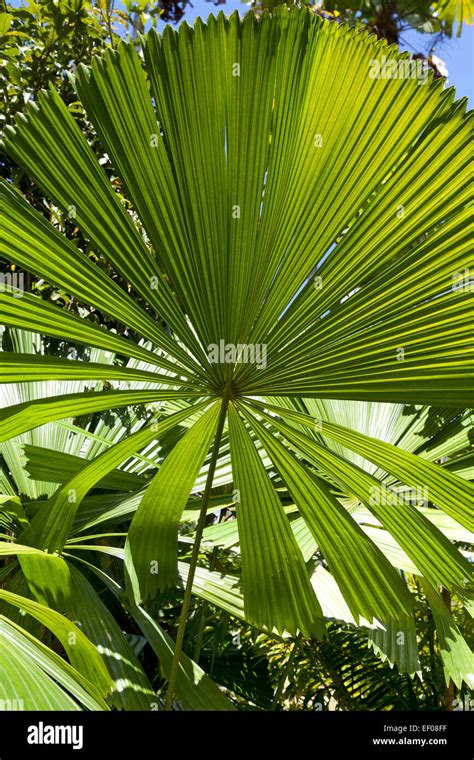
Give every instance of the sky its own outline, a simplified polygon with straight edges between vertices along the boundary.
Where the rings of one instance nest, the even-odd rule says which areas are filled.
[[[457,97],[468,96],[470,108],[474,108],[474,26],[464,25],[460,37],[446,40],[436,46],[435,54],[445,62],[449,73],[448,82],[456,88]],[[404,45],[400,45],[401,49],[428,54],[434,36],[421,34],[412,31],[403,35]]]

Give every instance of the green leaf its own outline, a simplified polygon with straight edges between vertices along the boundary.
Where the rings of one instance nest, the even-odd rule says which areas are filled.
[[[190,358],[182,348],[121,290],[119,286],[42,216],[30,206],[20,194],[4,180],[0,180],[0,196],[3,208],[0,248],[0,255],[43,276],[49,282],[54,283],[86,303],[96,306],[108,314],[128,324],[168,353],[190,366]],[[98,176],[96,185],[92,177],[90,187],[105,193],[106,205],[110,202],[118,217],[114,220],[114,213],[109,217],[97,212],[103,206],[97,198],[86,200],[84,212],[93,216],[100,230],[99,238],[105,235],[111,246],[118,246],[121,258],[128,262],[125,270],[132,275],[130,282],[137,283],[137,272],[143,271],[137,260],[133,261],[130,252],[137,244],[148,261],[148,270],[153,271],[153,265],[129,217],[114,194],[104,172],[68,110],[57,94],[52,92],[48,96],[43,92],[39,96],[44,107],[48,104],[60,110],[56,117],[66,121],[66,130],[71,129],[87,155],[86,162],[95,166],[95,172]],[[66,207],[66,212],[76,208],[79,189],[84,185],[84,178],[75,178],[78,184],[67,185],[70,202]],[[52,138],[54,146],[49,158],[59,157],[61,140],[57,134],[42,135],[41,151],[43,155],[45,141]],[[150,300],[154,293],[163,293],[162,288],[154,289],[149,279],[144,279],[140,288],[146,300]],[[77,156],[70,162],[65,151],[61,156],[72,171],[77,164]],[[56,172],[50,175],[48,167],[48,184],[52,177],[58,182],[60,175]],[[33,158],[34,150],[31,144],[26,152]],[[123,227],[124,238],[120,238],[119,230]],[[41,166],[39,156],[37,166]],[[132,248],[127,249],[127,241]],[[107,219],[108,230],[104,225]],[[157,275],[156,270],[150,277]]]
[[[7,555],[13,556],[16,555],[43,555],[47,556],[43,550],[30,546],[19,544],[14,542],[0,541],[0,555],[4,556]]]
[[[25,382],[36,382],[40,380],[54,380],[61,379],[68,380],[97,378],[104,382],[112,380],[121,380],[133,382],[141,381],[169,385],[176,385],[175,378],[150,371],[100,363],[77,361],[49,356],[23,356],[13,353],[0,352],[0,382],[4,383]]]
[[[57,661],[53,659],[54,653],[45,652],[40,643],[35,646],[33,636],[31,641],[2,616],[0,616],[0,638],[1,644],[0,667],[0,696],[5,710],[9,704],[12,709],[39,710],[81,710],[80,704],[72,697],[80,695],[89,709],[97,709],[89,696],[82,691],[68,672],[69,677],[66,681],[63,667],[59,670]]]
[[[63,482],[82,469],[86,462],[82,457],[76,456],[59,451],[47,450],[39,446],[25,444],[24,449],[26,460],[25,468],[31,478],[58,484]],[[145,484],[144,478],[133,473],[115,469],[97,483],[97,487],[110,490],[126,491],[137,490]]]
[[[318,430],[324,431],[324,435],[335,440],[364,457],[412,488],[428,495],[420,499],[433,501],[451,517],[469,530],[474,529],[474,520],[469,506],[474,498],[474,486],[468,482],[433,463],[424,460],[389,443],[375,439],[328,421],[318,420]],[[314,431],[317,421],[306,415],[272,405],[264,405],[266,409]]]
[[[6,13],[0,13],[0,36],[4,36],[9,29],[14,18],[12,14]]]
[[[369,631],[369,644],[383,661],[388,660],[391,665],[397,664],[399,672],[412,675],[421,672],[421,668],[418,653],[418,645],[414,619],[407,616],[402,619],[385,621],[382,628],[375,628]]]
[[[220,690],[208,675],[190,658],[183,652],[180,658],[176,688],[177,697],[185,710],[222,711],[232,711],[236,709],[230,701]],[[130,611],[159,659],[161,667],[167,677],[170,671],[175,647],[172,639],[152,618],[142,607],[131,605]]]
[[[149,485],[134,516],[128,532],[127,543],[127,553],[128,583],[136,601],[145,600],[159,589],[176,585],[177,577],[178,545],[178,529],[181,516],[197,476],[215,435],[220,408],[220,404],[214,404],[195,423],[172,450]],[[183,461],[187,465],[183,473]],[[136,588],[135,573],[139,586]]]
[[[402,613],[412,613],[412,599],[402,579],[385,558],[383,554],[367,537],[350,515],[331,493],[324,481],[310,473],[286,447],[250,414],[243,409],[244,416],[271,458],[314,537],[336,580],[352,613],[357,620],[360,615],[371,622],[374,616],[381,620],[398,616]]]
[[[474,656],[469,646],[462,635],[451,614],[437,590],[424,580],[422,584],[434,617],[444,670],[447,685],[451,677],[458,689],[462,688],[463,680],[470,689],[474,689]]]
[[[417,424],[398,427],[397,448],[419,451],[421,462],[354,434],[332,427],[333,443],[270,416],[264,418],[276,440],[285,440],[294,457],[280,455],[290,489],[309,514],[315,498],[314,476],[342,489],[341,503],[353,509],[361,500],[374,516],[360,527],[379,546],[386,543],[391,562],[414,568],[432,583],[463,592],[470,564],[428,515],[397,496],[394,504],[371,503],[372,489],[429,479],[437,503],[450,517],[467,522],[463,501],[470,493],[448,468],[423,465],[468,448],[455,413],[473,400],[472,310],[466,272],[471,262],[472,114],[466,114],[466,100],[455,102],[453,90],[429,75],[422,87],[415,77],[371,77],[372,65],[387,54],[399,64],[408,59],[376,38],[322,19],[305,8],[282,7],[259,18],[221,15],[143,38],[143,58],[133,44],[120,44],[88,69],[79,68],[75,83],[97,139],[90,143],[58,92],[41,93],[5,136],[7,154],[82,233],[73,242],[7,182],[1,184],[3,206],[0,257],[56,287],[92,314],[127,328],[141,345],[125,350],[125,340],[21,291],[1,294],[6,324],[20,332],[33,323],[39,333],[132,358],[127,369],[146,372],[158,367],[176,390],[69,393],[16,405],[13,383],[1,416],[0,442],[54,420],[167,398],[180,410],[187,399],[206,399],[204,406],[230,396],[232,474],[243,499],[237,506],[246,615],[255,625],[310,634],[315,626],[322,634],[321,613],[304,561],[313,544],[299,525],[291,525],[269,474],[271,463],[233,406],[259,397],[435,405],[453,415],[438,436],[424,434],[423,422],[430,428],[430,410],[417,410]],[[126,444],[77,473],[71,481],[74,501],[69,503],[65,483],[52,500],[32,507],[36,542],[52,551],[63,551],[82,498],[123,460],[135,454]],[[43,376],[47,368],[66,383],[69,373],[123,372],[105,361],[109,369],[47,359],[19,360],[24,379]],[[395,605],[349,588],[355,574],[341,574],[353,610]],[[104,500],[104,516],[131,515],[141,496],[114,505]],[[221,457],[218,484],[229,484],[231,473],[226,450]],[[351,525],[324,491],[329,519],[329,500],[339,516],[336,527]],[[294,460],[308,471],[302,486],[293,472]],[[97,520],[97,500],[83,511],[89,521]],[[355,527],[346,529],[362,546],[370,546]],[[312,524],[324,544],[326,520]],[[5,492],[14,492],[8,472],[1,475]],[[16,445],[3,449],[8,470]],[[97,153],[103,150],[112,167],[102,168]],[[187,461],[172,469],[186,479]],[[14,481],[21,482],[17,456]]]
[[[245,616],[244,607],[244,599],[240,588],[241,582],[240,578],[229,573],[224,574],[210,571],[203,567],[197,567],[193,583],[193,593],[197,596],[224,610],[235,617],[250,622]],[[185,585],[188,577],[189,569],[189,564],[184,562],[178,562],[178,569],[183,585]]]
[[[59,487],[49,503],[44,506],[33,519],[31,524],[36,544],[49,551],[61,551],[69,534],[77,510],[84,496],[111,471],[135,452],[165,433],[196,412],[208,405],[206,401],[169,416],[159,423],[159,428],[152,425],[120,441],[90,462],[86,462],[79,472],[73,476]]]
[[[305,633],[312,632],[320,636],[324,633],[321,608],[310,584],[304,561],[280,502],[251,439],[232,404],[229,409],[229,428],[234,484],[240,496],[236,506],[242,563],[242,583],[246,616],[253,624],[266,626],[271,631],[273,627],[279,632],[286,630],[293,634],[299,629]]]
[[[472,0],[440,0],[435,3],[435,7],[441,19],[451,26],[455,21],[458,26],[457,36],[460,36],[463,23],[470,25],[472,24],[472,18],[474,14],[474,9]]]
[[[55,92],[44,93],[5,137],[10,154],[68,214],[71,210],[83,232],[173,331],[173,338],[128,300],[126,322],[140,330],[195,377],[214,385],[233,371],[223,362],[209,364],[203,352],[220,341],[267,346],[269,355],[260,366],[241,363],[234,371],[235,386],[241,394],[290,395],[463,405],[472,395],[472,364],[461,355],[469,346],[469,293],[452,281],[469,263],[469,175],[471,118],[440,82],[427,81],[422,88],[415,77],[385,79],[370,76],[372,62],[384,55],[385,46],[346,27],[327,23],[301,9],[278,8],[272,15],[219,18],[144,38],[144,58],[151,89],[132,45],[123,44],[76,76],[78,90],[151,245],[142,238],[69,111]],[[5,255],[106,312],[118,314],[124,299],[85,257],[33,211],[27,211],[15,190],[4,187],[8,224]],[[390,50],[393,60],[403,63],[407,56]],[[337,71],[350,71],[339,83]],[[261,127],[253,129],[257,112]],[[436,156],[446,156],[441,168]],[[149,286],[155,276],[160,287]]]
[[[13,497],[6,495],[0,495],[0,526],[4,532],[11,531],[15,534],[18,534],[23,529],[27,528],[28,524],[28,520],[25,513],[19,497]]]
[[[67,417],[74,417],[83,414],[91,414],[98,411],[143,403],[150,403],[163,400],[184,398],[180,391],[161,390],[131,391],[112,390],[100,392],[82,392],[27,402],[8,407],[0,412],[0,442],[8,439],[21,433],[49,422]],[[189,392],[189,397],[202,397],[202,393],[195,392]],[[183,396],[188,397],[187,392]]]
[[[1,699],[18,699],[23,702],[22,709],[29,710],[48,710],[53,709],[78,710],[77,702],[90,710],[110,710],[94,685],[55,652],[25,630],[4,617],[0,615],[0,637],[2,641],[2,660],[0,667],[2,674],[0,681]]]
[[[230,711],[236,709],[232,703],[201,668],[182,651],[180,658],[176,687],[176,694],[184,709],[191,710],[220,710]],[[166,677],[169,673],[174,652],[174,643],[167,633],[156,623],[143,607],[129,601],[128,595],[110,576],[94,567],[89,566],[114,594],[134,618],[152,647],[160,662],[161,667]],[[155,701],[150,703],[150,709],[156,710],[159,702]]]
[[[109,50],[101,59],[95,58],[90,68],[79,67],[75,79],[76,89],[95,127],[103,145],[124,183],[127,192],[147,231],[161,265],[169,275],[182,301],[202,336],[205,323],[201,315],[214,306],[210,299],[205,306],[205,293],[195,280],[201,276],[198,268],[190,268],[189,259],[194,253],[193,241],[182,218],[177,212],[182,202],[180,189],[173,172],[173,168],[162,138],[141,61],[135,52],[133,45],[122,42],[116,50]],[[175,324],[177,315],[174,310],[169,319],[171,325]]]
[[[102,659],[96,648],[76,625],[59,613],[34,601],[5,590],[0,590],[0,599],[22,610],[31,615],[52,631],[62,644],[73,666],[97,687],[102,695],[109,693],[113,685],[105,667]]]
[[[69,566],[64,559],[56,555],[45,552],[19,554],[18,559],[29,588],[34,599],[43,605],[57,609],[66,614],[70,614],[72,599],[71,579]]]
[[[66,340],[74,344],[84,344],[88,346],[96,346],[112,353],[133,357],[147,364],[159,366],[176,373],[178,369],[177,365],[165,359],[162,355],[148,350],[127,339],[115,334],[92,322],[79,318],[75,315],[28,293],[22,293],[21,298],[16,298],[12,292],[0,292],[0,312],[2,316],[2,322],[7,325],[25,330],[35,330],[43,334]],[[128,324],[133,325],[135,320],[124,310],[120,319],[128,317]],[[117,297],[114,292],[112,304],[116,302]],[[123,310],[126,304],[120,304]]]
[[[150,710],[156,699],[153,689],[139,661],[114,616],[83,574],[70,564],[73,593],[72,614],[81,630],[96,646],[108,671],[114,682],[114,690],[112,696],[113,705],[118,709],[131,710]]]
[[[356,495],[388,531],[412,560],[427,579],[453,589],[465,596],[466,581],[470,576],[470,565],[446,537],[425,515],[395,493],[388,500],[381,483],[353,464],[316,443],[312,439],[277,419],[262,412],[263,417],[284,436],[292,448],[314,465],[335,480],[346,492]]]

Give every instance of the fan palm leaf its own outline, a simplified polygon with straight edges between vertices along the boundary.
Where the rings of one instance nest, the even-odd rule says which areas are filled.
[[[135,224],[68,108],[54,90],[42,94],[6,137],[7,150],[55,204],[73,217],[92,246],[127,281],[128,293],[6,183],[1,188],[4,216],[1,255],[57,285],[82,302],[126,324],[144,339],[139,347],[30,296],[0,293],[2,322],[20,328],[36,313],[38,331],[130,356],[145,364],[145,368],[81,365],[50,358],[2,355],[0,379],[11,383],[17,370],[22,381],[94,377],[146,383],[145,388],[69,393],[10,406],[1,413],[0,441],[55,420],[112,408],[179,399],[192,402],[159,423],[165,433],[194,414],[193,424],[166,458],[136,510],[127,540],[128,592],[137,602],[178,581],[177,534],[192,484],[207,460],[208,472],[197,537],[198,545],[227,421],[236,498],[246,619],[256,625],[323,635],[323,614],[301,551],[260,455],[267,454],[293,497],[314,540],[320,544],[353,615],[397,620],[411,614],[411,596],[405,583],[352,516],[341,511],[321,483],[321,474],[363,502],[429,581],[464,595],[469,566],[464,557],[424,514],[399,495],[395,507],[370,499],[380,481],[293,424],[286,408],[257,404],[258,397],[360,400],[465,408],[473,399],[469,292],[458,284],[469,258],[470,143],[471,115],[440,82],[412,78],[372,79],[370,63],[389,53],[398,66],[407,57],[364,33],[322,21],[304,10],[283,8],[271,15],[218,17],[143,38],[143,59],[125,42],[77,72],[74,86],[141,225]],[[27,533],[28,545],[62,554],[83,498],[101,479],[156,438],[156,428],[147,426],[111,447],[64,482],[36,514]],[[325,434],[405,483],[427,486],[437,506],[465,525],[473,486],[442,467],[324,420]],[[188,577],[185,608],[192,590],[193,568]]]

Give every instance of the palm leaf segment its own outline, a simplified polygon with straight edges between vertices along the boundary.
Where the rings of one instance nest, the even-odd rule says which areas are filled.
[[[472,19],[474,12],[474,4],[472,0],[441,0],[434,5],[439,15],[440,19],[449,25],[453,25],[456,23],[458,27],[457,36],[460,36],[463,23],[472,24]]]
[[[2,184],[5,225],[1,255],[59,286],[79,300],[128,325],[144,339],[140,346],[27,295],[0,293],[2,322],[139,359],[138,369],[106,365],[1,354],[3,381],[99,378],[132,382],[133,388],[59,396],[7,408],[2,413],[2,440],[52,420],[112,407],[186,399],[186,405],[162,422],[166,431],[190,417],[193,422],[154,478],[132,521],[125,552],[129,586],[137,601],[176,581],[178,523],[192,485],[225,420],[229,430],[242,560],[242,582],[246,619],[269,629],[320,633],[322,613],[300,549],[255,444],[260,441],[296,503],[356,619],[404,620],[411,610],[411,596],[399,574],[328,489],[328,479],[356,496],[395,538],[428,581],[464,594],[468,563],[429,519],[402,498],[396,509],[372,500],[373,477],[348,459],[318,444],[309,415],[289,413],[285,405],[262,406],[262,398],[300,397],[466,406],[474,386],[465,357],[471,338],[468,333],[469,295],[461,280],[468,261],[468,174],[470,118],[439,81],[421,84],[417,78],[370,78],[371,61],[387,54],[398,64],[405,57],[363,33],[323,21],[305,11],[283,9],[259,19],[223,15],[143,39],[143,60],[125,43],[76,73],[76,87],[87,114],[134,210],[132,219],[70,112],[55,91],[43,93],[7,136],[7,150],[58,206],[75,218],[84,235],[138,295],[134,300],[10,186]],[[463,525],[469,521],[470,484],[442,468],[335,424],[325,434],[410,485],[427,486],[434,502]],[[36,516],[22,542],[61,554],[77,507],[90,488],[129,456],[157,438],[156,429],[148,427],[109,449],[61,487]],[[149,572],[155,560],[160,572]]]

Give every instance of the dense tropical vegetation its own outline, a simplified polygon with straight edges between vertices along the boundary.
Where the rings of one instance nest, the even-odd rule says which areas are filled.
[[[1,348],[0,477],[0,697],[3,709],[242,710],[467,709],[473,684],[471,566],[472,557],[473,441],[472,281],[470,275],[470,143],[472,115],[442,80],[360,26],[339,24],[307,9],[282,7],[259,13],[210,16],[208,21],[117,41],[89,16],[85,47],[54,46],[55,79],[34,55],[23,69],[31,84],[13,81],[5,117],[0,256],[5,264],[0,295]],[[5,48],[16,47],[14,26]]]

